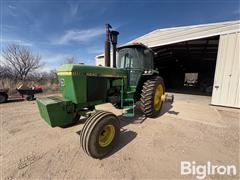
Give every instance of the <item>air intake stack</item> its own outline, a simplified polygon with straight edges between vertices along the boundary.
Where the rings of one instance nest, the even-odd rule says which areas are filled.
[[[117,38],[119,34],[119,32],[117,31],[113,31],[112,29],[111,34],[111,40],[113,48],[113,52],[112,50],[113,56],[112,55],[113,59],[113,68],[116,68],[116,55],[117,47],[116,49],[117,43]]]

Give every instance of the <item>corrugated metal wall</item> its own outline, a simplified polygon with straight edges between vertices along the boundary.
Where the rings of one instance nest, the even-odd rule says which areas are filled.
[[[105,66],[105,61],[104,56],[100,56],[102,57],[97,57],[95,58],[96,64],[96,66],[102,65],[100,66]]]
[[[235,33],[231,34],[221,35],[220,38],[219,46],[218,51],[216,68],[213,88],[212,101],[211,103],[214,105],[219,105],[240,108],[240,33]]]
[[[95,63],[97,66],[102,65],[100,66],[105,66],[105,60],[104,55],[100,56],[96,56],[95,59]],[[112,52],[110,54],[110,65],[112,68],[113,63]]]

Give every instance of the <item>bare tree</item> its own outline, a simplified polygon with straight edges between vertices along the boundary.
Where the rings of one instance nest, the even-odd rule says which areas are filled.
[[[1,65],[0,66],[0,79],[5,78],[6,74],[7,74],[7,70],[6,67],[5,67]]]
[[[29,74],[28,78],[27,79],[27,80],[34,81],[38,82],[39,83],[43,84],[47,82],[49,82],[53,84],[53,83],[57,83],[58,79],[57,76],[57,72],[54,70],[49,71],[51,72],[36,72]]]
[[[3,52],[3,57],[5,61],[4,63],[8,70],[12,72],[15,77],[15,78],[19,78],[24,81],[30,73],[37,69],[41,67],[42,65],[40,62],[41,58],[39,55],[33,54],[32,50],[24,46],[13,44],[10,45],[9,44]]]

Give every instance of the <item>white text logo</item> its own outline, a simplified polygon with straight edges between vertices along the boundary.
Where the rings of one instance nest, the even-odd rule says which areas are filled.
[[[195,160],[191,162],[187,161],[181,161],[181,175],[191,175],[196,176],[197,179],[203,179],[207,177],[205,176],[212,175],[224,175],[233,176],[237,174],[236,166],[234,165],[214,165],[209,161],[208,160],[207,164],[201,165],[196,164]]]

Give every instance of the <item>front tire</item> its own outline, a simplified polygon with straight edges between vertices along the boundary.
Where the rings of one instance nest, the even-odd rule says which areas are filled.
[[[118,141],[120,132],[120,124],[118,118],[113,114],[109,112],[102,111],[98,111],[89,117],[84,125],[80,135],[80,139],[81,145],[85,153],[94,158],[96,158],[100,159],[107,155],[108,153],[112,151]]]
[[[159,115],[163,102],[163,98],[162,98],[165,93],[165,88],[164,83],[162,78],[158,76],[155,77],[146,81],[143,86],[141,94],[141,99],[140,97],[141,103],[140,107],[143,113],[148,117],[155,117]]]

